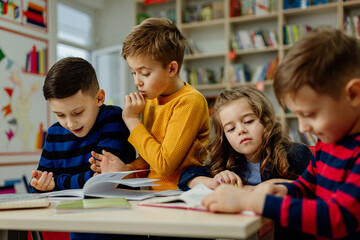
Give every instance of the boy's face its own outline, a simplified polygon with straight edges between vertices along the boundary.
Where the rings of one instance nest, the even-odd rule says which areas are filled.
[[[309,132],[317,136],[322,141],[325,143],[333,143],[338,141],[346,135],[349,135],[355,133],[353,127],[357,117],[344,91],[337,100],[327,95],[320,95],[309,86],[305,85],[299,89],[295,95],[290,93],[285,95],[284,100],[286,106],[298,117],[300,133]]]
[[[84,95],[80,89],[77,93],[69,97],[61,99],[54,98],[48,99],[51,109],[55,114],[61,126],[72,132],[75,136],[79,137],[83,137],[87,135],[92,128],[96,120],[99,111],[99,107],[103,104],[104,100],[104,90],[99,90],[95,98],[88,95]]]
[[[153,99],[162,96],[170,95],[174,92],[173,87],[173,81],[170,80],[170,69],[167,65],[164,69],[162,63],[155,61],[148,57],[143,57],[131,56],[126,59],[130,68],[131,69],[135,84],[141,94],[145,97],[149,99]]]
[[[260,161],[260,159],[252,159],[253,155],[258,149],[262,143],[262,138],[264,127],[260,122],[259,118],[255,115],[248,102],[246,98],[241,98],[237,100],[232,102],[220,108],[219,114],[220,120],[224,130],[225,135],[228,141],[234,150],[241,154],[244,154],[247,160],[254,162]]]

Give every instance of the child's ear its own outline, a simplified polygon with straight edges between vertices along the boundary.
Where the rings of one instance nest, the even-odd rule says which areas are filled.
[[[352,106],[355,107],[359,107],[360,105],[360,79],[358,78],[357,78],[350,80],[346,85],[345,90]]]
[[[175,76],[178,72],[178,63],[176,61],[172,61],[171,63],[170,61],[169,68],[169,72],[171,77]]]
[[[99,107],[102,106],[105,100],[105,91],[103,89],[99,89],[96,95],[96,102]]]

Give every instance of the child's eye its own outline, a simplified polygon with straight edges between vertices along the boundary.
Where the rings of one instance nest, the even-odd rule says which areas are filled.
[[[147,77],[151,74],[149,73],[142,73],[142,76]]]
[[[57,117],[61,118],[65,116],[62,114],[57,114]]]
[[[76,116],[77,116],[82,114],[82,110],[81,112],[76,112],[72,114]]]
[[[314,114],[312,113],[305,113],[304,112],[303,117],[308,118],[310,118],[314,116]]]
[[[250,121],[245,121],[245,124],[250,124],[255,121],[253,120],[248,120]]]
[[[135,75],[136,73],[135,72],[131,72],[131,75]]]
[[[230,128],[226,130],[226,132],[230,132],[234,131],[235,128]]]

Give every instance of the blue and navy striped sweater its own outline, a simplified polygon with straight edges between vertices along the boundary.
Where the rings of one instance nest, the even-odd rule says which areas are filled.
[[[90,164],[88,161],[91,156],[91,150],[99,153],[103,150],[109,151],[120,158],[124,163],[129,163],[135,159],[135,151],[131,144],[127,140],[129,136],[129,131],[122,118],[122,109],[116,106],[111,106],[101,105],[95,124],[86,136],[81,138],[77,137],[58,123],[53,124],[48,130],[46,140],[39,164],[37,169],[41,171],[53,172],[56,186],[53,190],[74,189],[82,188],[87,180],[92,177],[94,173],[90,168]],[[40,192],[32,187],[32,192]]]

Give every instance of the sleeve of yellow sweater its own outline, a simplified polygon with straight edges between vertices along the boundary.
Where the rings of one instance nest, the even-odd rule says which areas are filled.
[[[138,157],[138,158],[134,160],[134,161],[129,164],[132,168],[134,170],[140,170],[149,169],[149,165],[147,163],[142,157]],[[146,177],[148,173],[147,171],[143,171],[139,172],[136,172],[135,174],[137,178],[139,178]]]
[[[151,134],[147,130],[143,124],[136,126],[130,134],[129,141],[135,148],[138,152],[150,166],[150,168],[155,170],[160,175],[165,177],[171,175],[177,168],[181,164],[196,138],[200,129],[203,125],[207,118],[208,110],[206,102],[201,95],[195,94],[182,97],[173,109],[168,110],[173,112],[167,124],[166,134],[162,143],[157,142]]]

